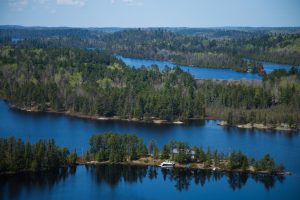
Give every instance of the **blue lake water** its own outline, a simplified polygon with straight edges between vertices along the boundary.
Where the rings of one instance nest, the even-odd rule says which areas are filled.
[[[248,200],[259,199],[299,199],[299,193],[291,193],[291,191],[297,191],[299,182],[290,177],[267,176],[232,173],[213,172],[205,170],[165,169],[161,169],[157,167],[131,166],[110,165],[102,166],[80,166],[75,169],[51,171],[50,172],[26,173],[15,175],[5,175],[0,181],[0,199],[31,199],[29,200],[51,199],[128,199],[132,200],[139,199],[151,200],[156,199],[170,199],[174,200],[185,199],[244,199]]]
[[[261,80],[262,78],[258,74],[237,72],[233,70],[229,69],[219,69],[200,67],[196,67],[179,65],[181,69],[187,72],[191,73],[192,76],[196,78],[211,79],[226,79],[239,80],[243,79],[252,80]],[[121,59],[123,62],[129,66],[138,68],[142,66],[144,66],[148,67],[154,64],[158,66],[160,70],[164,70],[165,66],[172,67],[176,67],[177,65],[173,63],[166,61],[151,60],[143,59],[130,58],[121,56],[118,55],[117,58]],[[266,73],[269,73],[276,69],[287,69],[291,68],[291,65],[279,64],[275,63],[263,62],[262,63],[265,69]]]
[[[72,149],[76,148],[79,154],[89,148],[88,141],[91,135],[108,131],[122,133],[135,133],[147,143],[154,138],[160,146],[174,139],[187,142],[191,145],[195,145],[217,149],[226,153],[234,149],[244,151],[247,155],[257,158],[261,157],[266,153],[270,153],[276,161],[285,165],[288,171],[292,171],[293,175],[282,177],[245,175],[237,174],[215,173],[204,171],[189,171],[191,170],[165,172],[159,168],[143,167],[105,166],[87,168],[81,165],[75,170],[59,172],[45,172],[36,174],[28,173],[5,176],[0,176],[0,199],[81,199],[85,198],[94,199],[98,198],[111,199],[197,199],[201,197],[215,199],[225,198],[262,199],[300,199],[299,185],[300,181],[300,133],[294,133],[226,128],[217,125],[217,121],[209,120],[198,122],[192,122],[182,125],[163,124],[163,125],[114,121],[104,121],[80,119],[57,114],[35,113],[29,113],[10,109],[6,102],[0,100],[0,137],[14,136],[34,142],[40,139],[54,138],[58,144]]]

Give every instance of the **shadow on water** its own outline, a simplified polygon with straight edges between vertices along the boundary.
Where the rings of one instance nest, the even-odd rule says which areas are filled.
[[[31,172],[23,172],[16,174],[8,174],[0,175],[0,199],[19,199],[21,193],[25,191],[29,193],[33,190],[39,189],[42,190],[46,188],[51,190],[57,183],[63,182],[71,175],[76,175],[76,167],[74,168],[62,168],[54,170],[49,171]]]
[[[54,193],[58,191],[64,190],[64,187],[77,179],[83,179],[90,180],[91,184],[95,184],[100,190],[103,185],[107,185],[112,189],[118,189],[118,184],[125,184],[129,185],[137,183],[149,184],[149,182],[162,181],[167,185],[174,186],[177,191],[188,191],[192,185],[203,187],[207,184],[214,183],[218,183],[223,184],[224,181],[228,183],[228,187],[233,191],[238,190],[246,186],[248,181],[251,180],[257,183],[262,184],[266,191],[273,188],[277,182],[283,183],[285,179],[283,176],[278,176],[255,174],[217,172],[209,170],[171,169],[162,169],[158,167],[144,166],[116,165],[100,165],[98,166],[80,166],[79,172],[77,173],[75,168],[70,169],[64,168],[57,170],[41,172],[27,172],[16,174],[0,175],[0,199],[16,199],[25,198],[27,194],[34,194],[37,196],[41,193],[47,192]],[[74,177],[74,179],[69,177]]]
[[[104,183],[108,184],[111,188],[115,188],[122,181],[129,184],[138,182],[142,183],[144,179],[154,180],[161,176],[162,176],[164,181],[174,183],[175,188],[179,191],[188,190],[191,184],[199,185],[203,188],[206,183],[213,182],[217,182],[223,179],[227,179],[228,185],[233,191],[240,189],[245,186],[248,180],[251,179],[257,183],[261,183],[267,191],[274,187],[277,181],[281,183],[285,180],[285,176],[258,174],[250,174],[234,172],[230,173],[226,172],[214,172],[210,170],[203,170],[177,169],[179,168],[171,169],[163,169],[156,167],[120,165],[102,165],[100,166],[86,166],[87,171],[89,171],[91,175],[99,185]]]
[[[116,187],[120,181],[123,181],[130,184],[130,183],[134,183],[138,182],[142,183],[143,179],[147,177],[148,171],[148,167],[144,166],[140,166],[118,165],[100,165],[98,166],[86,166],[86,170],[92,175],[92,177],[96,182],[98,184],[106,183],[107,184],[112,188]]]

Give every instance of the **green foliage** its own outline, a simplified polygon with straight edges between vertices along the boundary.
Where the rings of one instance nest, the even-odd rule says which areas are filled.
[[[191,150],[188,144],[184,142],[176,141],[172,140],[169,145],[172,153],[172,158],[176,161],[182,164],[186,164],[187,163],[191,160],[190,151]]]
[[[137,157],[146,157],[148,154],[147,146],[145,145],[142,139],[139,139],[138,142]]]
[[[76,150],[70,154],[67,159],[68,160],[68,164],[71,166],[75,166],[76,164],[77,159],[78,157],[76,151]]]
[[[203,119],[205,115],[210,115],[227,120],[229,125],[248,123],[262,123],[269,124],[288,123],[290,127],[296,127],[299,120],[300,101],[299,97],[300,91],[297,68],[293,68],[288,72],[279,71],[266,76],[265,81],[261,84],[254,84],[239,82],[224,81],[220,83],[213,81],[194,80],[191,75],[177,68],[167,68],[161,73],[155,64],[149,68],[132,69],[126,66],[113,56],[103,52],[74,49],[38,49],[0,48],[0,54],[0,96],[4,97],[19,108],[32,109],[43,111],[48,110],[78,112],[85,115],[108,116],[106,117],[117,116],[130,119],[135,118],[150,121],[154,118],[170,120],[184,120],[192,118]],[[247,61],[245,65],[257,65],[251,61]]]
[[[227,124],[230,126],[234,125],[233,124],[233,114],[230,110],[230,112],[228,112],[227,117]]]
[[[201,163],[206,161],[207,159],[205,152],[204,152],[202,147],[198,148],[199,147],[194,147],[195,153],[195,157],[196,161],[201,162]]]
[[[220,68],[231,68],[238,71],[245,71],[258,72],[259,66],[254,65],[252,61],[245,61],[244,58],[253,58],[259,60],[269,61],[299,65],[300,61],[299,29],[297,28],[270,28],[264,29],[258,28],[226,29],[196,29],[176,28],[172,29],[168,28],[164,29],[121,29],[108,32],[95,30],[75,29],[62,30],[52,29],[43,30],[16,28],[2,29],[0,32],[0,45],[4,46],[11,45],[18,47],[35,48],[39,47],[56,48],[77,48],[88,49],[92,46],[100,49],[104,49],[115,54],[119,54],[131,57],[144,58],[149,58],[163,60],[170,60],[175,63],[179,64],[201,66]],[[25,39],[16,43],[10,40],[16,35]],[[6,61],[9,57],[9,49],[1,53]],[[110,70],[120,70],[113,64],[108,65]],[[39,57],[44,53],[36,49],[35,52]],[[61,56],[60,61],[64,62],[69,57]],[[70,57],[75,57],[71,53]]]
[[[153,154],[154,159],[158,159],[160,156],[160,152],[158,147],[156,146],[154,150],[154,156]]]
[[[220,165],[220,155],[219,157],[218,152],[219,151],[215,150],[213,156],[214,166],[216,166],[216,167]]]
[[[74,153],[69,156],[69,151],[65,148],[61,148],[56,145],[53,139],[47,141],[45,140],[39,140],[36,144],[31,144],[28,142],[24,143],[21,139],[17,139],[13,137],[8,138],[0,138],[0,154],[1,158],[0,163],[0,172],[10,171],[33,170],[45,170],[72,165],[74,162],[69,163],[66,161],[75,156]]]
[[[288,70],[282,69],[276,69],[269,74],[265,76],[264,76],[263,80],[265,81],[269,80],[274,81],[278,80],[277,81],[284,77],[292,76],[296,76],[299,81],[300,77],[300,72],[299,72],[297,67],[292,67]]]
[[[152,139],[152,141],[151,139],[148,145],[148,151],[150,155],[154,155],[154,152],[157,147],[156,141]]]
[[[164,144],[166,145],[163,145],[163,147],[161,155],[161,159],[169,159],[170,157],[170,148],[168,144]]]
[[[118,163],[119,162],[126,162],[131,160],[135,160],[139,158],[148,154],[147,149],[145,145],[141,139],[138,139],[136,135],[124,134],[126,135],[120,135],[112,133],[107,133],[99,135],[93,135],[90,139],[90,148],[89,152],[94,156],[96,161],[105,161],[109,160],[109,161]]]
[[[294,75],[280,78],[273,81],[269,80],[264,81],[262,84],[247,84],[240,82],[236,82],[224,81],[221,83],[209,81],[202,81],[198,86],[198,91],[205,95],[204,102],[207,115],[215,116],[219,116],[228,123],[229,126],[233,125],[250,123],[252,124],[256,123],[272,125],[276,125],[282,123],[286,123],[290,125],[290,127],[297,127],[297,120],[299,123],[300,117],[299,113],[300,107],[300,86],[300,81]]]
[[[274,160],[270,156],[269,154],[266,154],[262,159],[258,160],[254,163],[254,166],[257,171],[266,171],[271,173],[283,171],[284,169],[283,165],[279,165],[279,166],[276,165]]]
[[[249,166],[248,161],[248,157],[241,152],[240,151],[238,152],[234,151],[230,153],[228,159],[229,163],[228,161],[228,168],[231,169],[241,169],[246,170]]]
[[[211,160],[212,157],[210,149],[210,148],[209,146],[205,155],[206,159],[206,162],[205,160],[204,164],[206,167],[210,167],[212,164],[212,158]]]
[[[0,138],[0,172],[30,170],[46,170],[60,167],[75,166],[78,157],[76,151],[69,153],[68,149],[58,147],[53,140],[39,140],[36,144],[24,143],[22,140],[12,137],[6,139]],[[194,147],[191,149],[187,143],[178,141],[172,141],[168,144],[164,144],[161,155],[159,148],[155,144],[153,159],[161,158],[165,159],[169,158],[170,154],[172,155],[171,159],[181,164],[187,164],[191,162],[196,163],[203,163],[205,167],[227,167],[231,170],[239,169],[240,170],[249,170],[250,166],[255,168],[256,171],[266,171],[272,173],[282,172],[284,169],[284,165],[277,165],[268,153],[261,159],[256,161],[241,152],[232,151],[226,158],[216,150],[212,154],[209,147],[205,153],[202,148]],[[109,161],[114,163],[125,162],[137,159],[143,156],[148,156],[146,145],[135,135],[126,134],[122,135],[111,133],[106,133],[101,135],[93,135],[90,139],[90,148],[84,157],[85,161],[95,160],[100,161]]]
[[[194,92],[196,88],[192,76],[178,68],[172,69],[169,68],[161,72],[154,65],[149,69],[143,68],[137,69],[129,68],[113,56],[95,51],[88,51],[76,49],[10,49],[9,59],[6,54],[1,54],[1,51],[8,51],[3,48],[0,51],[0,60],[4,60],[0,64],[0,95],[6,98],[17,106],[41,111],[48,110],[77,112],[88,115],[107,116],[105,117],[117,116],[130,119],[135,118],[147,120],[151,117],[162,119],[172,120],[194,118],[203,118],[205,114],[203,99],[201,95]],[[17,66],[16,68],[8,67],[13,64]]]
[[[181,164],[185,164],[188,163],[189,159],[190,159],[189,154],[188,156],[185,150],[186,149],[179,149],[179,153],[174,156],[174,160]]]

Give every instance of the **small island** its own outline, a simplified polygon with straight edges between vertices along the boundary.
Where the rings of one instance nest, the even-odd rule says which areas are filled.
[[[79,164],[95,165],[108,164],[141,165],[154,166],[159,166],[164,160],[171,160],[175,162],[175,167],[195,169],[205,169],[222,171],[233,172],[258,173],[280,175],[291,174],[288,172],[284,172],[284,165],[277,165],[274,160],[269,154],[267,154],[258,160],[251,158],[239,151],[233,151],[227,154],[227,155],[217,150],[212,151],[209,147],[206,151],[201,147],[190,147],[187,143],[179,141],[171,141],[170,143],[163,145],[161,151],[154,140],[150,140],[148,147],[148,149],[143,140],[134,135],[129,134],[123,135],[112,133],[106,133],[92,136],[90,140],[90,149],[83,157],[78,160]]]
[[[0,138],[0,157],[2,158],[0,162],[0,174],[15,173],[27,171],[42,171],[57,168],[75,167],[77,165],[90,165],[113,164],[133,165],[158,166],[165,160],[174,160],[176,168],[203,169],[216,171],[235,172],[280,175],[287,175],[291,173],[285,172],[283,165],[277,165],[272,157],[268,153],[260,159],[256,160],[247,156],[243,153],[239,151],[233,151],[227,154],[227,155],[217,150],[212,151],[209,147],[206,151],[201,147],[195,146],[191,148],[187,143],[179,141],[171,141],[170,143],[163,145],[161,151],[154,140],[150,141],[147,147],[143,140],[132,134],[118,134],[109,132],[108,133],[93,135],[90,139],[90,149],[81,156],[78,156],[75,149],[72,153],[66,148],[62,148],[56,145],[54,139],[46,140],[39,140],[36,144],[24,143],[21,139],[17,139],[13,137],[7,138]]]

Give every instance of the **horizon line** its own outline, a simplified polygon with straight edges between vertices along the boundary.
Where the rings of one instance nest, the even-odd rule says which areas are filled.
[[[196,29],[201,29],[201,28],[205,29],[209,29],[228,28],[300,28],[300,26],[201,26],[198,27],[194,26],[85,26],[87,27],[81,26],[64,26],[66,25],[61,26],[57,26],[37,25],[25,25],[7,24],[0,24],[0,27],[15,27],[34,28],[71,28],[86,29],[90,29],[95,28],[93,29],[102,28],[116,28],[131,29],[146,28],[144,29],[151,28],[177,28]]]

